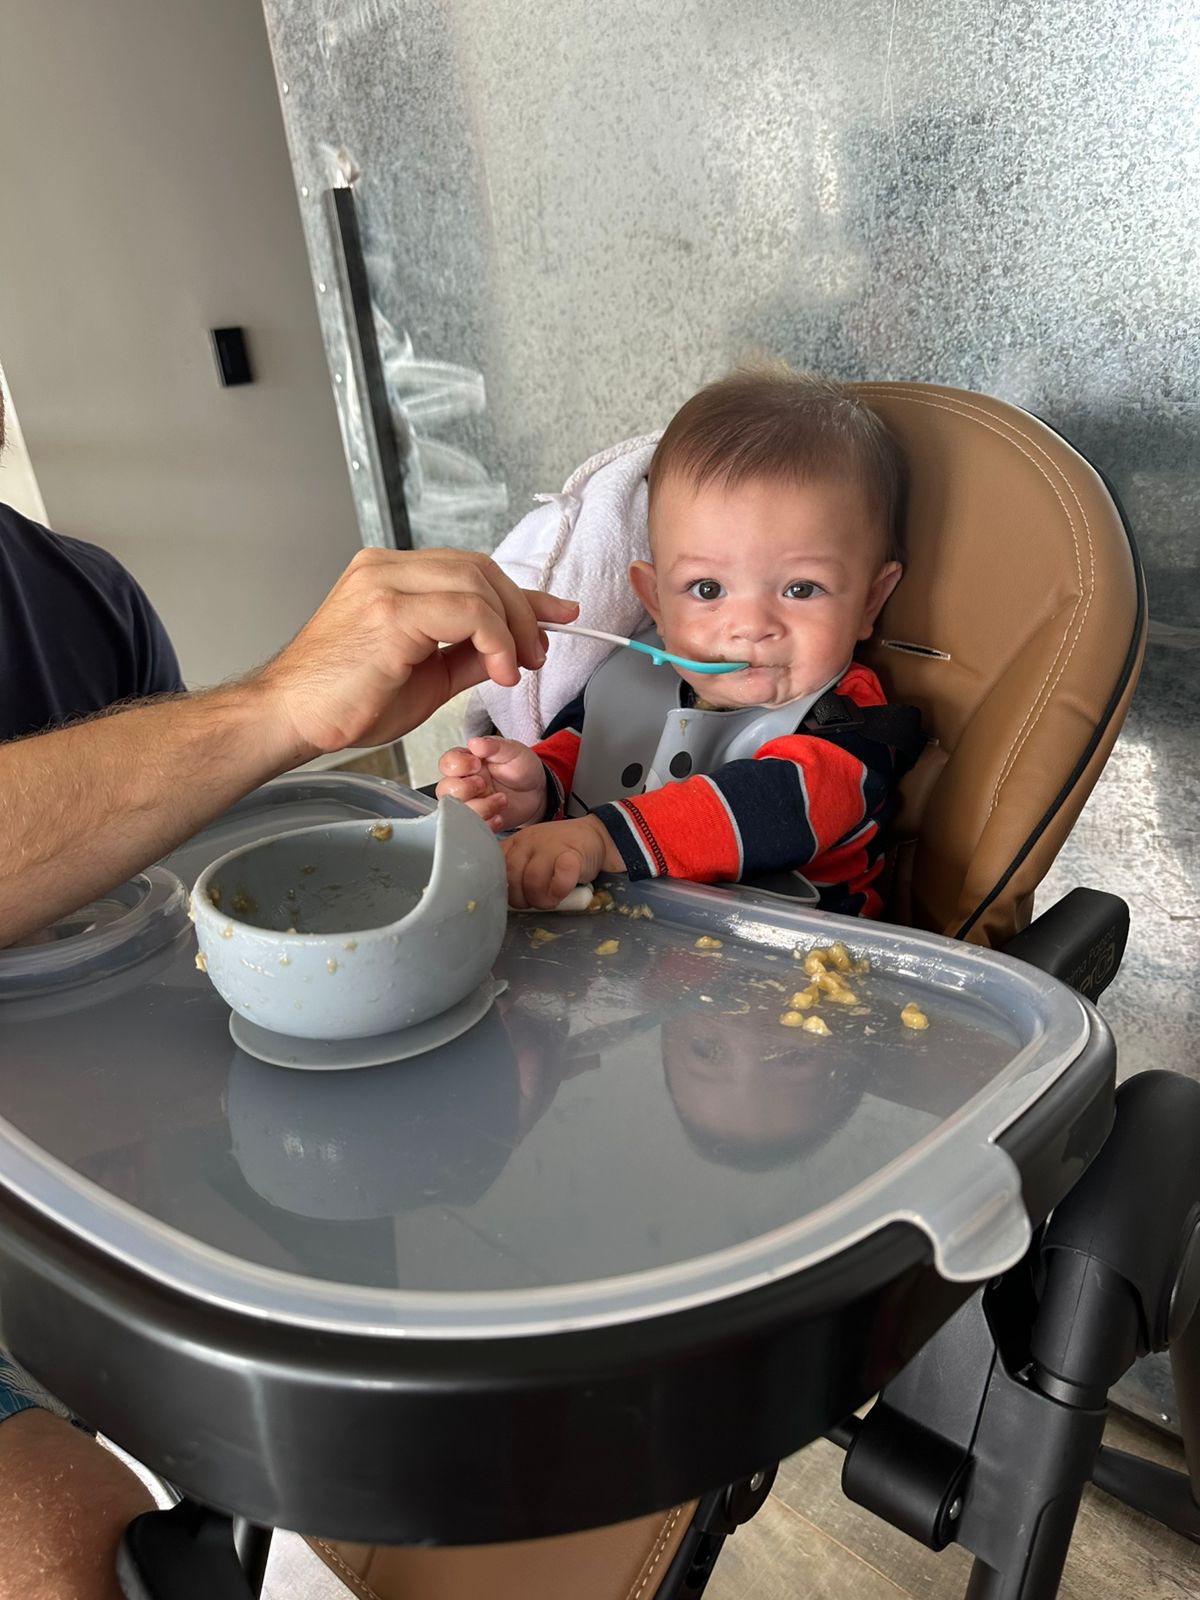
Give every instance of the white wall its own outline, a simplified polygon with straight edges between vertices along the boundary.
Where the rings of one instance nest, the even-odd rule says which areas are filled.
[[[263,20],[255,0],[5,1],[0,20],[0,347],[51,526],[108,547],[135,573],[164,617],[190,684],[216,681],[265,657],[302,624],[359,543],[324,357]],[[231,323],[246,327],[257,382],[227,391],[218,386],[206,330]]]

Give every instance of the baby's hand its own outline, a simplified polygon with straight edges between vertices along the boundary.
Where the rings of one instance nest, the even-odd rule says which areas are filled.
[[[464,802],[495,831],[518,828],[544,814],[546,795],[545,771],[539,758],[528,747],[518,741],[492,737],[470,739],[468,746],[449,749],[438,761],[442,777],[436,787],[437,797],[450,796]]]
[[[554,909],[580,882],[591,882],[601,870],[624,870],[623,863],[603,825],[595,817],[586,817],[553,821],[528,827],[503,841],[510,907]]]

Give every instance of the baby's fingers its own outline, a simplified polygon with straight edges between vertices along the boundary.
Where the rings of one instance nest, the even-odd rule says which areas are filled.
[[[488,764],[504,764],[518,757],[529,748],[519,741],[495,736],[481,736],[470,740],[466,752]]]
[[[478,774],[467,777],[450,777],[441,779],[436,787],[435,793],[438,798],[449,796],[465,803],[471,803],[493,795],[492,786],[485,775]]]
[[[467,748],[455,747],[446,751],[439,760],[439,770],[445,777],[460,777],[480,772],[482,766],[480,759]]]
[[[486,822],[493,832],[497,832],[504,827],[504,813],[507,807],[507,798],[503,793],[497,792],[478,799],[467,802],[470,809]]]
[[[525,868],[523,888],[528,904],[542,909],[554,909],[579,882],[581,859],[576,850],[554,851],[543,849],[532,855]]]

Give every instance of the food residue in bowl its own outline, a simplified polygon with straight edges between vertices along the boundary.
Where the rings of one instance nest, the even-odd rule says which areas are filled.
[[[327,971],[331,974],[337,973],[338,968],[338,963],[336,959],[331,957],[326,962]]]
[[[901,1009],[900,1018],[903,1025],[913,1030],[922,1031],[929,1027],[929,1021],[928,1017],[915,1002],[909,1002]]]
[[[220,886],[214,882],[208,887],[207,894],[210,901],[214,908],[219,908],[221,903],[222,893]]]
[[[386,842],[393,837],[393,827],[390,822],[380,821],[370,826],[368,830],[370,837],[381,842]]]
[[[197,951],[195,958],[195,967],[202,972],[207,972],[207,962],[206,957],[203,951]]]
[[[240,916],[253,916],[257,910],[257,904],[253,897],[249,895],[243,890],[239,889],[234,895],[231,901],[231,911]]]
[[[596,954],[604,956],[615,954],[619,948],[619,940],[611,938],[601,942],[596,949]]]
[[[694,948],[698,950],[707,951],[711,951],[720,949],[722,945],[722,941],[709,935],[702,935],[694,941]]]

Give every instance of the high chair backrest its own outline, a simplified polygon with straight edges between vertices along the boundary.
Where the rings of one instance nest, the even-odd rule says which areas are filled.
[[[1137,679],[1146,637],[1144,590],[1136,549],[1111,494],[1096,470],[1052,429],[1011,404],[949,388],[905,383],[865,383],[855,390],[886,422],[903,446],[911,470],[906,515],[908,565],[864,652],[894,702],[919,706],[930,742],[903,786],[890,914],[897,920],[995,947],[1028,923],[1034,890],[1066,839],[1118,735]]]

